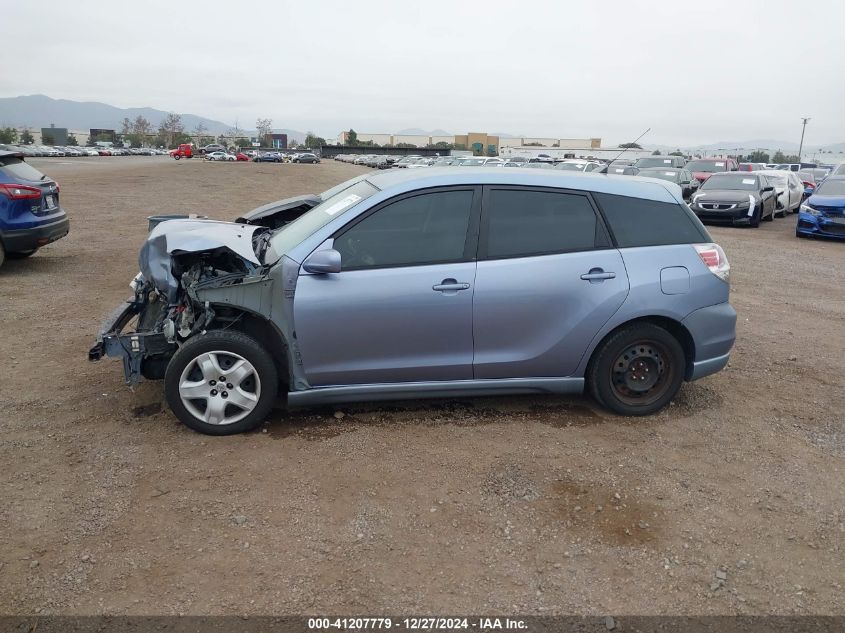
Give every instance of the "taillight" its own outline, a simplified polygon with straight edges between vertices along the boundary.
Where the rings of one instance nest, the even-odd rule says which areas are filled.
[[[14,200],[27,199],[41,199],[42,191],[38,188],[14,184],[6,184],[0,183],[0,193]]]
[[[693,245],[702,261],[712,273],[729,284],[730,265],[726,256],[723,250],[718,244],[712,243],[696,244]]]
[[[804,185],[805,188],[808,188],[815,189],[815,184],[807,181],[802,181]]]

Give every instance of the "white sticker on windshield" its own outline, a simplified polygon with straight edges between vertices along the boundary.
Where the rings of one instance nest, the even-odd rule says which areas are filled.
[[[725,163],[723,162],[717,162],[713,164],[717,167],[724,167],[725,165]]]
[[[742,179],[742,184],[748,185],[752,185],[756,184],[756,183],[755,179],[751,178],[752,179],[744,179],[746,178]]]
[[[669,176],[673,176],[676,174],[673,172],[664,172],[664,175]]]
[[[671,159],[665,159],[662,161],[666,164],[671,164]]]
[[[361,200],[361,197],[355,194],[350,194],[323,210],[329,215],[334,215],[344,210],[360,200]]]

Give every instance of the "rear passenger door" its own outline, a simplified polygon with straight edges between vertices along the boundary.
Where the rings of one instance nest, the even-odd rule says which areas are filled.
[[[620,253],[612,246],[604,224],[589,196],[583,192],[531,187],[490,186],[483,188],[482,217],[473,307],[474,377],[478,379],[567,376],[572,374],[595,334],[623,303],[628,292],[628,279]]]

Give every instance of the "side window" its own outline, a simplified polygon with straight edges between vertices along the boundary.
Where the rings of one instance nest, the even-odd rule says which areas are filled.
[[[472,209],[473,190],[453,190],[426,193],[402,199],[387,205],[351,227],[334,240],[334,248],[340,252],[343,270],[366,268],[410,266],[458,261],[463,259]]]
[[[619,248],[675,244],[710,242],[711,239],[687,209],[679,204],[601,193],[593,193],[595,198],[602,209]]]
[[[486,241],[486,257],[490,259],[518,257],[589,250],[599,247],[609,246],[609,240],[588,198],[584,195],[530,190],[490,189],[485,199],[483,224],[487,227],[481,239]]]

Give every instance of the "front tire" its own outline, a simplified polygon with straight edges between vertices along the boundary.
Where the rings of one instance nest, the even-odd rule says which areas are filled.
[[[193,430],[210,435],[232,435],[257,428],[270,412],[278,391],[278,373],[270,353],[250,336],[236,331],[213,330],[187,341],[170,360],[165,373],[165,395],[169,406],[180,421]]]
[[[766,221],[773,221],[775,216],[775,207],[773,207],[770,215],[764,217],[763,220]]]
[[[654,324],[641,322],[626,326],[614,333],[601,343],[594,353],[587,371],[587,380],[590,393],[601,405],[619,415],[650,415],[665,407],[678,392],[684,378],[686,361],[683,349],[677,339],[665,329]]]

